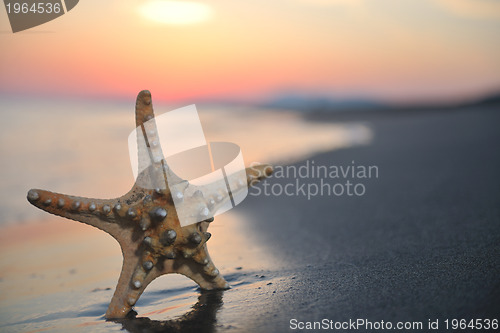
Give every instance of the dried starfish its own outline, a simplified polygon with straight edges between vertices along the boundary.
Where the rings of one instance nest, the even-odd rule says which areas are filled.
[[[123,265],[119,280],[106,314],[106,318],[124,318],[131,310],[147,286],[156,278],[164,274],[175,273],[182,274],[190,278],[204,290],[227,289],[229,285],[216,268],[209,255],[206,244],[211,235],[207,230],[212,218],[186,226],[181,227],[173,202],[171,193],[165,178],[165,164],[158,169],[154,163],[138,176],[134,185],[128,193],[116,199],[96,199],[72,196],[32,188],[27,195],[28,202],[47,212],[93,226],[108,233],[119,242],[123,256]],[[138,94],[136,105],[136,126],[144,129],[143,123],[154,118],[150,91],[143,91]],[[272,168],[266,164],[246,169],[247,181],[250,185],[270,175]],[[152,189],[141,187],[145,177],[158,180],[160,177],[167,187]],[[193,205],[208,200],[199,195],[188,198]],[[217,208],[212,205],[212,214]],[[147,153],[139,150],[139,155]]]

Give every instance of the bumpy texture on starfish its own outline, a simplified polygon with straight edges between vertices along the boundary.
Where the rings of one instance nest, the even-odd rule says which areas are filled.
[[[137,184],[144,184],[144,177],[150,179],[161,178],[166,185],[165,172],[169,172],[166,165],[153,163],[137,177],[136,183],[128,193],[116,199],[94,199],[67,195],[36,189],[29,190],[27,197],[29,202],[40,209],[56,215],[91,225],[108,233],[119,242],[123,256],[123,264],[121,274],[113,297],[106,313],[106,318],[125,318],[150,282],[163,274],[176,273],[182,274],[192,279],[204,290],[226,289],[230,286],[221,275],[208,254],[206,243],[211,235],[206,231],[213,218],[182,227],[179,222],[168,185],[162,189],[146,189]],[[143,123],[154,118],[150,91],[143,91],[138,94],[136,105],[136,126],[144,129]],[[272,169],[268,164],[246,168],[248,184],[252,184],[270,175]],[[203,204],[211,210],[211,217],[221,203],[216,200],[198,195],[185,199],[195,207]],[[147,153],[139,150],[139,155]]]

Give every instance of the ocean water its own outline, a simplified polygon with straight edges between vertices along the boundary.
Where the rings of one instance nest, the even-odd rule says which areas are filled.
[[[3,96],[0,100],[0,185],[0,226],[12,223],[23,223],[47,218],[47,214],[31,206],[26,199],[26,193],[31,188],[40,188],[62,193],[101,198],[109,198],[119,196],[128,191],[134,182],[127,144],[128,135],[135,128],[134,101],[116,102],[96,100],[23,99]],[[288,111],[247,107],[196,105],[207,141],[226,141],[240,144],[247,167],[253,162],[270,163],[286,163],[296,161],[320,152],[369,142],[372,134],[367,125],[356,123],[351,124],[315,123],[304,121],[299,114]],[[154,104],[155,112],[159,114],[173,110],[173,106]]]

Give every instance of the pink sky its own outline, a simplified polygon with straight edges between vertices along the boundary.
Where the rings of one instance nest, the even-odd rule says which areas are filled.
[[[500,2],[492,0],[264,0],[242,1],[227,0],[205,1],[210,15],[198,23],[175,25],[156,21],[145,16],[141,10],[149,1],[117,0],[110,1],[82,0],[72,11],[52,21],[24,32],[11,33],[5,9],[0,8],[0,94],[43,95],[53,96],[61,94],[71,96],[117,98],[135,96],[141,89],[150,89],[158,99],[171,101],[205,99],[261,99],[283,91],[295,91],[307,94],[347,97],[359,96],[393,101],[464,98],[500,90]]]

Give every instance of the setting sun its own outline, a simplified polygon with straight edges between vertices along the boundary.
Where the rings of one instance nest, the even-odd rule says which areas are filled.
[[[176,1],[150,1],[140,7],[140,11],[143,16],[152,21],[165,24],[180,25],[196,24],[208,20],[212,15],[212,9],[208,5],[196,2]]]

